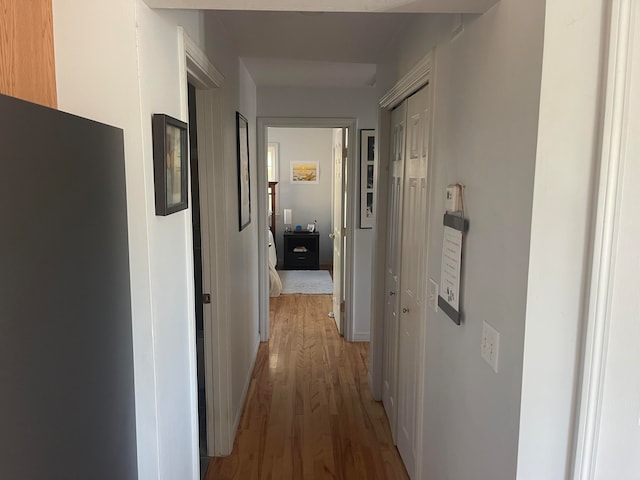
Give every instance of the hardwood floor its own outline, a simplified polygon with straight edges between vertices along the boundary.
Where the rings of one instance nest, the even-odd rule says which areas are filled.
[[[271,340],[260,346],[243,413],[231,456],[212,459],[204,479],[270,479],[274,480],[297,479],[404,479],[408,477],[397,450],[393,444],[382,404],[373,400],[367,383],[368,343],[347,343],[339,336],[334,323],[327,315],[332,305],[330,295],[284,295],[270,300]]]

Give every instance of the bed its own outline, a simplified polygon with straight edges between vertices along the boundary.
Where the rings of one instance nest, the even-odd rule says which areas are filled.
[[[268,257],[269,277],[269,286],[270,284],[269,295],[271,297],[278,297],[282,290],[282,285],[280,277],[276,270],[277,260],[277,255],[275,243],[272,231],[269,229],[269,253]]]

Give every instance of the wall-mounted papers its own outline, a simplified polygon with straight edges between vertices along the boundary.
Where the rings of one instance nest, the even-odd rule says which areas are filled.
[[[441,285],[440,294],[438,300],[438,305],[458,326],[461,322],[460,303],[460,288],[462,265],[462,257],[463,233],[467,231],[468,227],[468,221],[461,217],[453,215],[445,214],[444,219],[444,229],[441,268]]]

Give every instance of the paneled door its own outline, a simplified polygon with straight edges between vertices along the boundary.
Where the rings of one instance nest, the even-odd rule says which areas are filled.
[[[611,125],[620,124],[619,152],[613,149],[610,164],[602,170],[601,189],[597,225],[596,244],[602,256],[596,258],[591,306],[602,310],[593,313],[593,326],[589,330],[587,346],[588,369],[584,378],[585,392],[590,395],[583,426],[587,432],[582,449],[586,453],[580,474],[571,478],[583,480],[640,479],[640,242],[640,217],[637,212],[640,200],[640,96],[640,35],[635,34],[631,37],[626,68],[625,109],[618,112],[611,108]],[[640,7],[637,3],[627,13],[614,10],[616,21],[623,25],[628,21],[631,31],[640,32]],[[617,128],[606,123],[605,139],[611,127],[611,144],[616,144]],[[619,163],[616,169],[614,157]]]
[[[417,438],[420,429],[418,412],[419,396],[421,390],[420,367],[423,361],[422,329],[424,325],[425,312],[426,268],[428,209],[428,165],[430,109],[430,89],[428,85],[407,99],[406,141],[402,217],[402,234],[400,260],[400,313],[398,321],[399,334],[398,345],[398,369],[397,446],[410,476],[415,476],[417,452]]]
[[[333,314],[337,329],[340,335],[343,335],[343,327],[342,310],[344,303],[344,236],[345,230],[344,226],[345,218],[345,198],[344,193],[345,189],[346,143],[346,128],[333,129],[334,184],[333,187],[333,230],[328,236],[333,239],[334,248],[333,251]]]
[[[392,136],[391,155],[389,171],[389,201],[387,231],[385,275],[385,289],[386,299],[384,316],[383,359],[383,388],[382,399],[389,421],[394,441],[396,440],[397,398],[396,393],[398,369],[398,306],[400,282],[400,255],[402,216],[402,202],[404,163],[406,111],[405,101],[392,112],[392,125],[391,132]]]

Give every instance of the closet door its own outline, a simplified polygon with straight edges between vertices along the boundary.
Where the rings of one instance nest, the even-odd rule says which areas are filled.
[[[402,202],[406,124],[406,100],[392,112],[392,148],[389,172],[389,195],[388,224],[386,248],[385,283],[386,300],[384,317],[383,374],[383,402],[389,421],[394,441],[396,441],[397,398],[398,352],[398,304],[400,288],[400,240],[402,221]]]
[[[403,199],[400,281],[400,313],[398,323],[399,332],[398,347],[398,396],[397,419],[397,445],[410,477],[415,475],[417,439],[421,427],[418,423],[418,407],[422,383],[419,377],[420,369],[423,359],[422,330],[426,313],[425,308],[428,201],[427,174],[428,170],[430,99],[430,87],[427,86],[407,99],[407,129]]]

